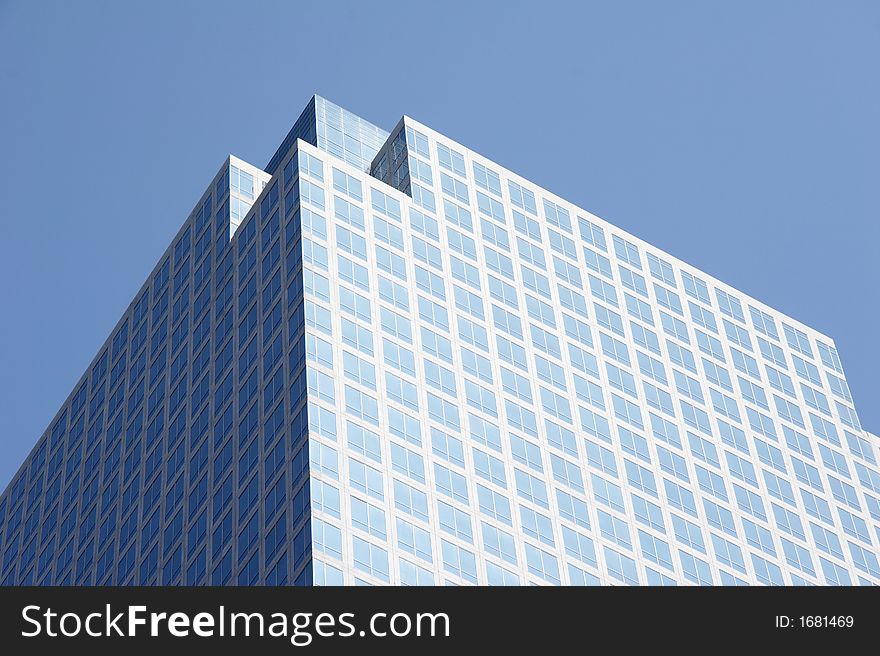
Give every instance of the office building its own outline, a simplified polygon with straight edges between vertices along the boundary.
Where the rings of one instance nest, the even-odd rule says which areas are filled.
[[[210,184],[149,277],[0,499],[0,580],[5,584],[292,584],[837,585],[880,583],[880,475],[877,437],[861,428],[833,340],[757,301],[405,116],[389,133],[315,96],[264,170],[230,157]]]

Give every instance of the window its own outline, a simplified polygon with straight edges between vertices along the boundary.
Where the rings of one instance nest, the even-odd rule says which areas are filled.
[[[653,413],[650,413],[651,423],[653,435],[662,441],[678,448],[682,447],[679,430],[676,424]]]
[[[752,558],[753,565],[757,579],[766,585],[785,585],[780,568],[776,565],[753,553]]]
[[[341,530],[337,527],[329,523],[317,518],[312,518],[312,538],[315,550],[336,559],[342,559],[342,539]]]
[[[375,369],[374,365],[347,351],[343,351],[343,368],[345,376],[349,379],[361,385],[369,388],[375,390],[376,386]]]
[[[751,491],[733,483],[734,495],[737,501],[737,505],[740,510],[757,518],[763,521],[767,521],[767,516],[764,507],[762,497]]]
[[[417,446],[421,446],[421,430],[419,420],[394,408],[390,407],[388,411],[388,418],[390,433]]]
[[[351,198],[362,203],[363,199],[362,185],[357,179],[334,167],[332,172],[333,176],[333,186],[335,190],[347,195]]]
[[[343,343],[353,347],[365,354],[371,356],[373,355],[373,335],[369,329],[348,319],[343,317],[341,320],[342,328]]]
[[[517,236],[517,243],[518,253],[521,258],[527,262],[537,267],[542,268],[546,267],[546,261],[544,251],[538,246]]]
[[[312,205],[316,208],[322,210],[325,208],[325,194],[323,188],[311,183],[307,180],[301,178],[299,185],[301,196],[301,200]]]
[[[516,544],[512,535],[504,531],[485,522],[481,522],[482,528],[483,542],[484,546],[489,553],[508,562],[513,565],[517,565]]]
[[[704,498],[703,503],[707,520],[710,526],[717,528],[725,532],[734,537],[738,536],[737,535],[732,513],[726,508]]]
[[[425,358],[424,363],[425,378],[427,383],[437,390],[443,392],[452,396],[456,396],[456,378],[454,373],[445,367]]]
[[[557,501],[557,505],[560,514],[563,518],[589,530],[590,526],[589,515],[586,502],[562,490],[556,489]],[[566,529],[563,525],[563,535]]]
[[[350,421],[346,421],[346,434],[349,447],[355,451],[377,462],[381,462],[382,457],[381,452],[380,439],[378,434]],[[312,411],[310,407],[310,419]]]
[[[687,272],[681,271],[682,278],[686,293],[691,297],[704,303],[710,306],[711,302],[706,283],[700,279]]]
[[[725,444],[734,448],[746,455],[749,455],[749,448],[745,438],[745,433],[740,429],[729,424],[719,418],[718,422],[719,430],[722,440]]]
[[[405,287],[381,275],[378,276],[379,284],[379,297],[383,300],[391,304],[404,311],[409,311],[409,306],[408,293]]]
[[[638,345],[649,350],[657,355],[661,355],[659,340],[656,333],[632,321],[630,325],[633,337],[633,341]]]
[[[699,465],[695,465],[695,468],[700,489],[726,502],[728,498],[726,490],[726,485],[723,478],[719,475]]]
[[[403,519],[398,517],[396,521],[398,541],[398,544],[401,549],[411,554],[428,562],[432,562],[432,544],[431,537],[429,532]]]
[[[394,478],[393,488],[395,508],[424,521],[428,521],[428,506],[427,495],[423,492]]]
[[[463,154],[460,153],[440,143],[437,144],[438,158],[441,167],[462,177],[466,176],[466,173]]]
[[[844,373],[843,372],[839,357],[837,351],[834,347],[828,346],[820,342],[817,342],[819,353],[823,364],[840,374]]]
[[[376,266],[383,271],[389,273],[396,278],[405,282],[407,278],[406,271],[406,261],[401,256],[386,249],[376,243]]]
[[[664,487],[668,503],[673,507],[690,515],[696,518],[697,514],[696,505],[693,493],[688,489],[670,480],[663,478]]]
[[[447,200],[444,200],[444,215],[449,222],[469,232],[473,230],[472,218],[471,214],[468,210],[457,205]],[[468,203],[467,196],[463,202]]]
[[[602,350],[605,355],[628,367],[630,366],[630,360],[628,347],[624,342],[604,333],[600,332],[600,339],[602,346]]]
[[[575,558],[588,565],[596,568],[597,564],[595,549],[591,539],[563,525],[562,532],[566,554],[571,557]]]
[[[460,426],[459,413],[457,405],[429,392],[427,394],[429,417],[433,420],[443,424],[454,430],[459,430]]]
[[[515,467],[515,482],[518,495],[523,498],[544,508],[549,508],[548,500],[545,483],[538,478],[527,473]]]
[[[378,416],[378,405],[376,399],[352,387],[345,385],[345,394],[346,410],[356,416],[375,425],[379,425]]]
[[[475,161],[473,165],[474,180],[478,187],[482,188],[500,197],[501,193],[500,177],[498,173]]]
[[[395,248],[403,250],[404,246],[403,230],[379,217],[375,217],[373,221],[374,229],[374,234],[377,239]],[[414,209],[411,214],[419,214]]]
[[[513,209],[514,227],[521,234],[529,237],[537,241],[541,241],[541,233],[540,224],[535,220]]]
[[[584,247],[583,250],[586,262],[588,268],[596,272],[609,278],[612,278],[611,266],[610,261],[607,257],[598,254],[588,247]]]
[[[334,209],[335,217],[339,219],[343,222],[359,229],[365,230],[364,214],[362,209],[358,206],[338,196],[334,196]],[[303,225],[306,226],[305,212],[309,212],[312,217],[317,217],[319,216],[303,208]]]
[[[702,404],[704,401],[701,384],[698,380],[680,371],[673,369],[673,374],[675,381],[677,391],[687,397]]]
[[[727,338],[733,343],[749,351],[752,351],[752,346],[751,339],[747,330],[740,326],[735,324],[725,318],[723,321]]]
[[[816,385],[822,386],[822,382],[819,376],[818,368],[813,364],[804,360],[796,355],[792,355],[792,359],[794,363],[796,372],[798,373],[799,377]]]
[[[579,466],[551,452],[550,456],[551,466],[555,480],[565,486],[575,491],[585,493]]]
[[[380,323],[383,331],[396,338],[411,344],[412,342],[412,331],[411,322],[406,318],[384,307],[380,309]],[[343,318],[343,329],[345,329],[345,323],[346,319]]]
[[[628,482],[634,487],[657,498],[657,490],[653,474],[647,469],[625,458],[624,461]]]
[[[713,581],[709,564],[703,560],[692,555],[680,549],[679,554],[682,566],[684,577],[688,580],[699,585],[713,585]]]
[[[825,559],[820,557],[820,561],[826,581],[829,585],[851,585],[851,580],[848,571],[843,567]]]
[[[373,576],[385,582],[389,582],[388,556],[387,552],[379,546],[353,535],[353,551],[355,568],[365,573]]]
[[[613,483],[593,473],[591,476],[591,483],[595,500],[600,503],[610,508],[623,513],[625,510],[621,488]]]
[[[600,509],[597,511],[601,536],[628,550],[632,549],[631,539],[628,526],[626,522]]]
[[[643,556],[649,560],[671,571],[674,571],[673,563],[669,545],[661,539],[643,530],[638,529],[639,542]]]
[[[369,273],[367,268],[350,260],[342,255],[338,254],[338,271],[341,279],[354,285],[368,292],[370,292]]]
[[[545,215],[548,222],[549,223],[571,234],[572,230],[571,222],[569,212],[565,209],[554,203],[545,199],[543,202]]]
[[[425,462],[419,454],[406,448],[406,447],[392,441],[391,446],[391,469],[420,483],[425,483]]]
[[[619,266],[619,269],[621,281],[624,286],[634,292],[646,298],[648,297],[647,285],[643,276],[640,275],[623,266]]]
[[[450,340],[422,325],[421,330],[421,335],[422,347],[426,352],[451,364],[452,362],[452,349]]]
[[[627,422],[639,429],[643,429],[644,425],[642,420],[641,411],[638,405],[616,394],[612,393],[612,404],[617,418]]]
[[[551,547],[555,546],[553,531],[553,524],[549,517],[548,517],[521,504],[520,511],[522,528],[524,533],[529,536],[539,540]]]
[[[530,190],[512,181],[508,181],[508,186],[510,198],[513,205],[522,209],[534,215],[537,214],[536,202],[534,193]]]
[[[480,511],[490,517],[510,526],[512,526],[512,521],[509,501],[506,496],[478,483],[477,486],[477,498]]]
[[[625,301],[628,312],[633,317],[640,320],[649,325],[654,325],[653,313],[649,304],[625,292]]]
[[[400,579],[401,585],[424,586],[434,585],[433,573],[429,570],[401,558],[399,559]]]
[[[592,411],[582,407],[579,408],[582,429],[589,434],[599,438],[611,444],[610,430],[608,422],[606,418]]]
[[[710,387],[710,395],[712,400],[713,408],[716,412],[720,414],[736,421],[740,421],[740,417],[738,405],[735,399]]]
[[[750,313],[754,327],[759,332],[775,340],[779,339],[778,333],[776,327],[775,321],[772,316],[755,307],[749,306]]]
[[[439,275],[420,266],[416,265],[415,270],[416,286],[423,291],[443,301],[446,301],[445,281]]]
[[[686,344],[690,344],[690,340],[686,324],[681,320],[661,310],[660,314],[661,318],[661,322],[664,332]]]
[[[676,286],[676,280],[672,266],[667,262],[648,252],[647,256],[649,265],[649,269],[653,277],[674,287]]]
[[[657,449],[661,470],[676,477],[686,483],[689,483],[689,475],[685,459],[681,456],[658,445]],[[647,450],[647,443],[645,447]]]
[[[810,522],[811,531],[817,546],[821,550],[842,560],[844,559],[844,554],[840,544],[840,541],[836,533],[812,522]]]
[[[451,463],[464,467],[464,456],[463,445],[461,440],[435,428],[431,428],[431,436],[432,452]]]
[[[414,355],[412,351],[384,337],[382,341],[383,347],[384,361],[402,372],[415,377],[415,370]]]
[[[477,583],[476,563],[476,559],[473,553],[444,539],[441,542],[441,550],[444,569],[448,572],[472,583]]]
[[[593,296],[615,307],[619,307],[616,290],[612,285],[601,279],[593,275],[589,275],[589,279],[590,289]],[[580,283],[580,279],[578,275],[577,287]],[[554,258],[554,261],[559,261],[558,258]],[[559,271],[557,268],[557,273],[559,276]]]
[[[639,585],[639,580],[638,573],[635,562],[632,558],[625,556],[606,546],[604,549],[606,566],[609,574],[612,578],[628,585]]]
[[[613,332],[621,337],[625,337],[622,318],[619,314],[606,308],[602,305],[598,303],[594,303],[595,314],[597,322],[603,327]]]
[[[631,496],[635,519],[644,525],[664,533],[666,531],[661,508],[657,505],[637,495],[633,494]]]
[[[693,373],[697,373],[696,363],[693,355],[691,351],[674,342],[667,340],[666,344],[669,352],[669,356],[671,361]]]
[[[812,359],[813,355],[808,336],[802,331],[786,324],[783,324],[783,330],[789,347]]]
[[[797,405],[787,400],[782,398],[777,395],[773,395],[774,401],[778,412],[781,417],[803,428],[805,427],[800,409]]]
[[[442,501],[438,501],[438,513],[440,529],[468,543],[473,544],[473,536],[471,520],[470,516],[465,512],[449,504]]]
[[[642,268],[640,256],[637,247],[632,243],[614,234],[613,239],[613,243],[616,256],[623,261],[633,266],[638,269]]]
[[[527,567],[530,573],[558,586],[561,582],[559,574],[558,563],[555,556],[526,542],[525,548]]]
[[[688,305],[692,320],[698,325],[711,331],[717,333],[717,324],[714,316],[712,312],[689,300]]]
[[[725,362],[724,352],[720,340],[699,330],[695,330],[695,332],[699,349],[704,353],[716,359],[721,362]]]
[[[465,347],[461,347],[462,366],[466,372],[479,378],[491,384],[493,382],[492,367],[489,359]],[[439,354],[438,357],[441,357],[451,363],[451,350],[447,353]]]
[[[351,518],[352,526],[357,529],[361,530],[379,539],[385,541],[387,537],[385,514],[383,510],[367,502],[356,497],[350,497]]]
[[[563,314],[563,321],[566,335],[589,347],[593,346],[592,334],[588,324],[566,314]]]
[[[582,217],[578,217],[579,232],[582,239],[589,244],[603,251],[607,251],[607,248],[603,229],[598,225]]]
[[[715,293],[721,312],[745,324],[745,317],[741,302],[735,297],[722,290],[716,288]]]
[[[523,338],[521,323],[519,318],[513,314],[496,305],[492,306],[493,314],[493,319],[495,327],[519,339]]]
[[[401,211],[399,201],[391,197],[376,189],[371,187],[371,201],[373,210],[399,222],[401,221]]]
[[[469,314],[482,321],[486,318],[485,312],[483,310],[483,301],[480,296],[457,285],[453,285],[453,294],[455,297],[455,305],[458,309],[463,310]]]
[[[479,191],[476,192],[477,200],[477,205],[480,212],[502,223],[506,222],[503,203]]]
[[[415,209],[410,209],[410,223],[414,231],[418,232],[432,239],[439,241],[439,224],[435,219]],[[403,241],[401,236],[399,248],[402,248]]]

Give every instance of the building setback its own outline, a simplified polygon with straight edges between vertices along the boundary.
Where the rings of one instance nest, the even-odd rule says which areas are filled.
[[[298,584],[626,584],[880,584],[880,478],[877,437],[861,429],[833,340],[643,242],[406,116],[388,133],[320,97],[314,96],[264,170],[230,156],[207,188],[166,252],[0,499],[0,580],[4,584]]]

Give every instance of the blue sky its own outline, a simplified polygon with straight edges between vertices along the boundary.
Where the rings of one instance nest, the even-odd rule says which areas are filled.
[[[835,339],[865,428],[880,431],[878,330],[880,130],[880,4],[866,1],[682,2],[412,2],[397,10],[371,2],[31,2],[0,0],[0,187],[2,230],[0,250],[0,487],[6,484],[57,410],[228,153],[263,166],[313,92],[317,92],[389,130],[404,113]]]

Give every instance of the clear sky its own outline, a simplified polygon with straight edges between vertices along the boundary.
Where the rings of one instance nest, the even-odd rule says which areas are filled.
[[[262,167],[314,91],[389,130],[404,113],[835,339],[865,428],[880,432],[880,333],[878,191],[880,187],[880,3],[868,1],[604,2],[408,2],[393,10],[381,2],[107,1],[52,2],[0,0],[0,486],[5,486],[80,376],[229,152]]]

